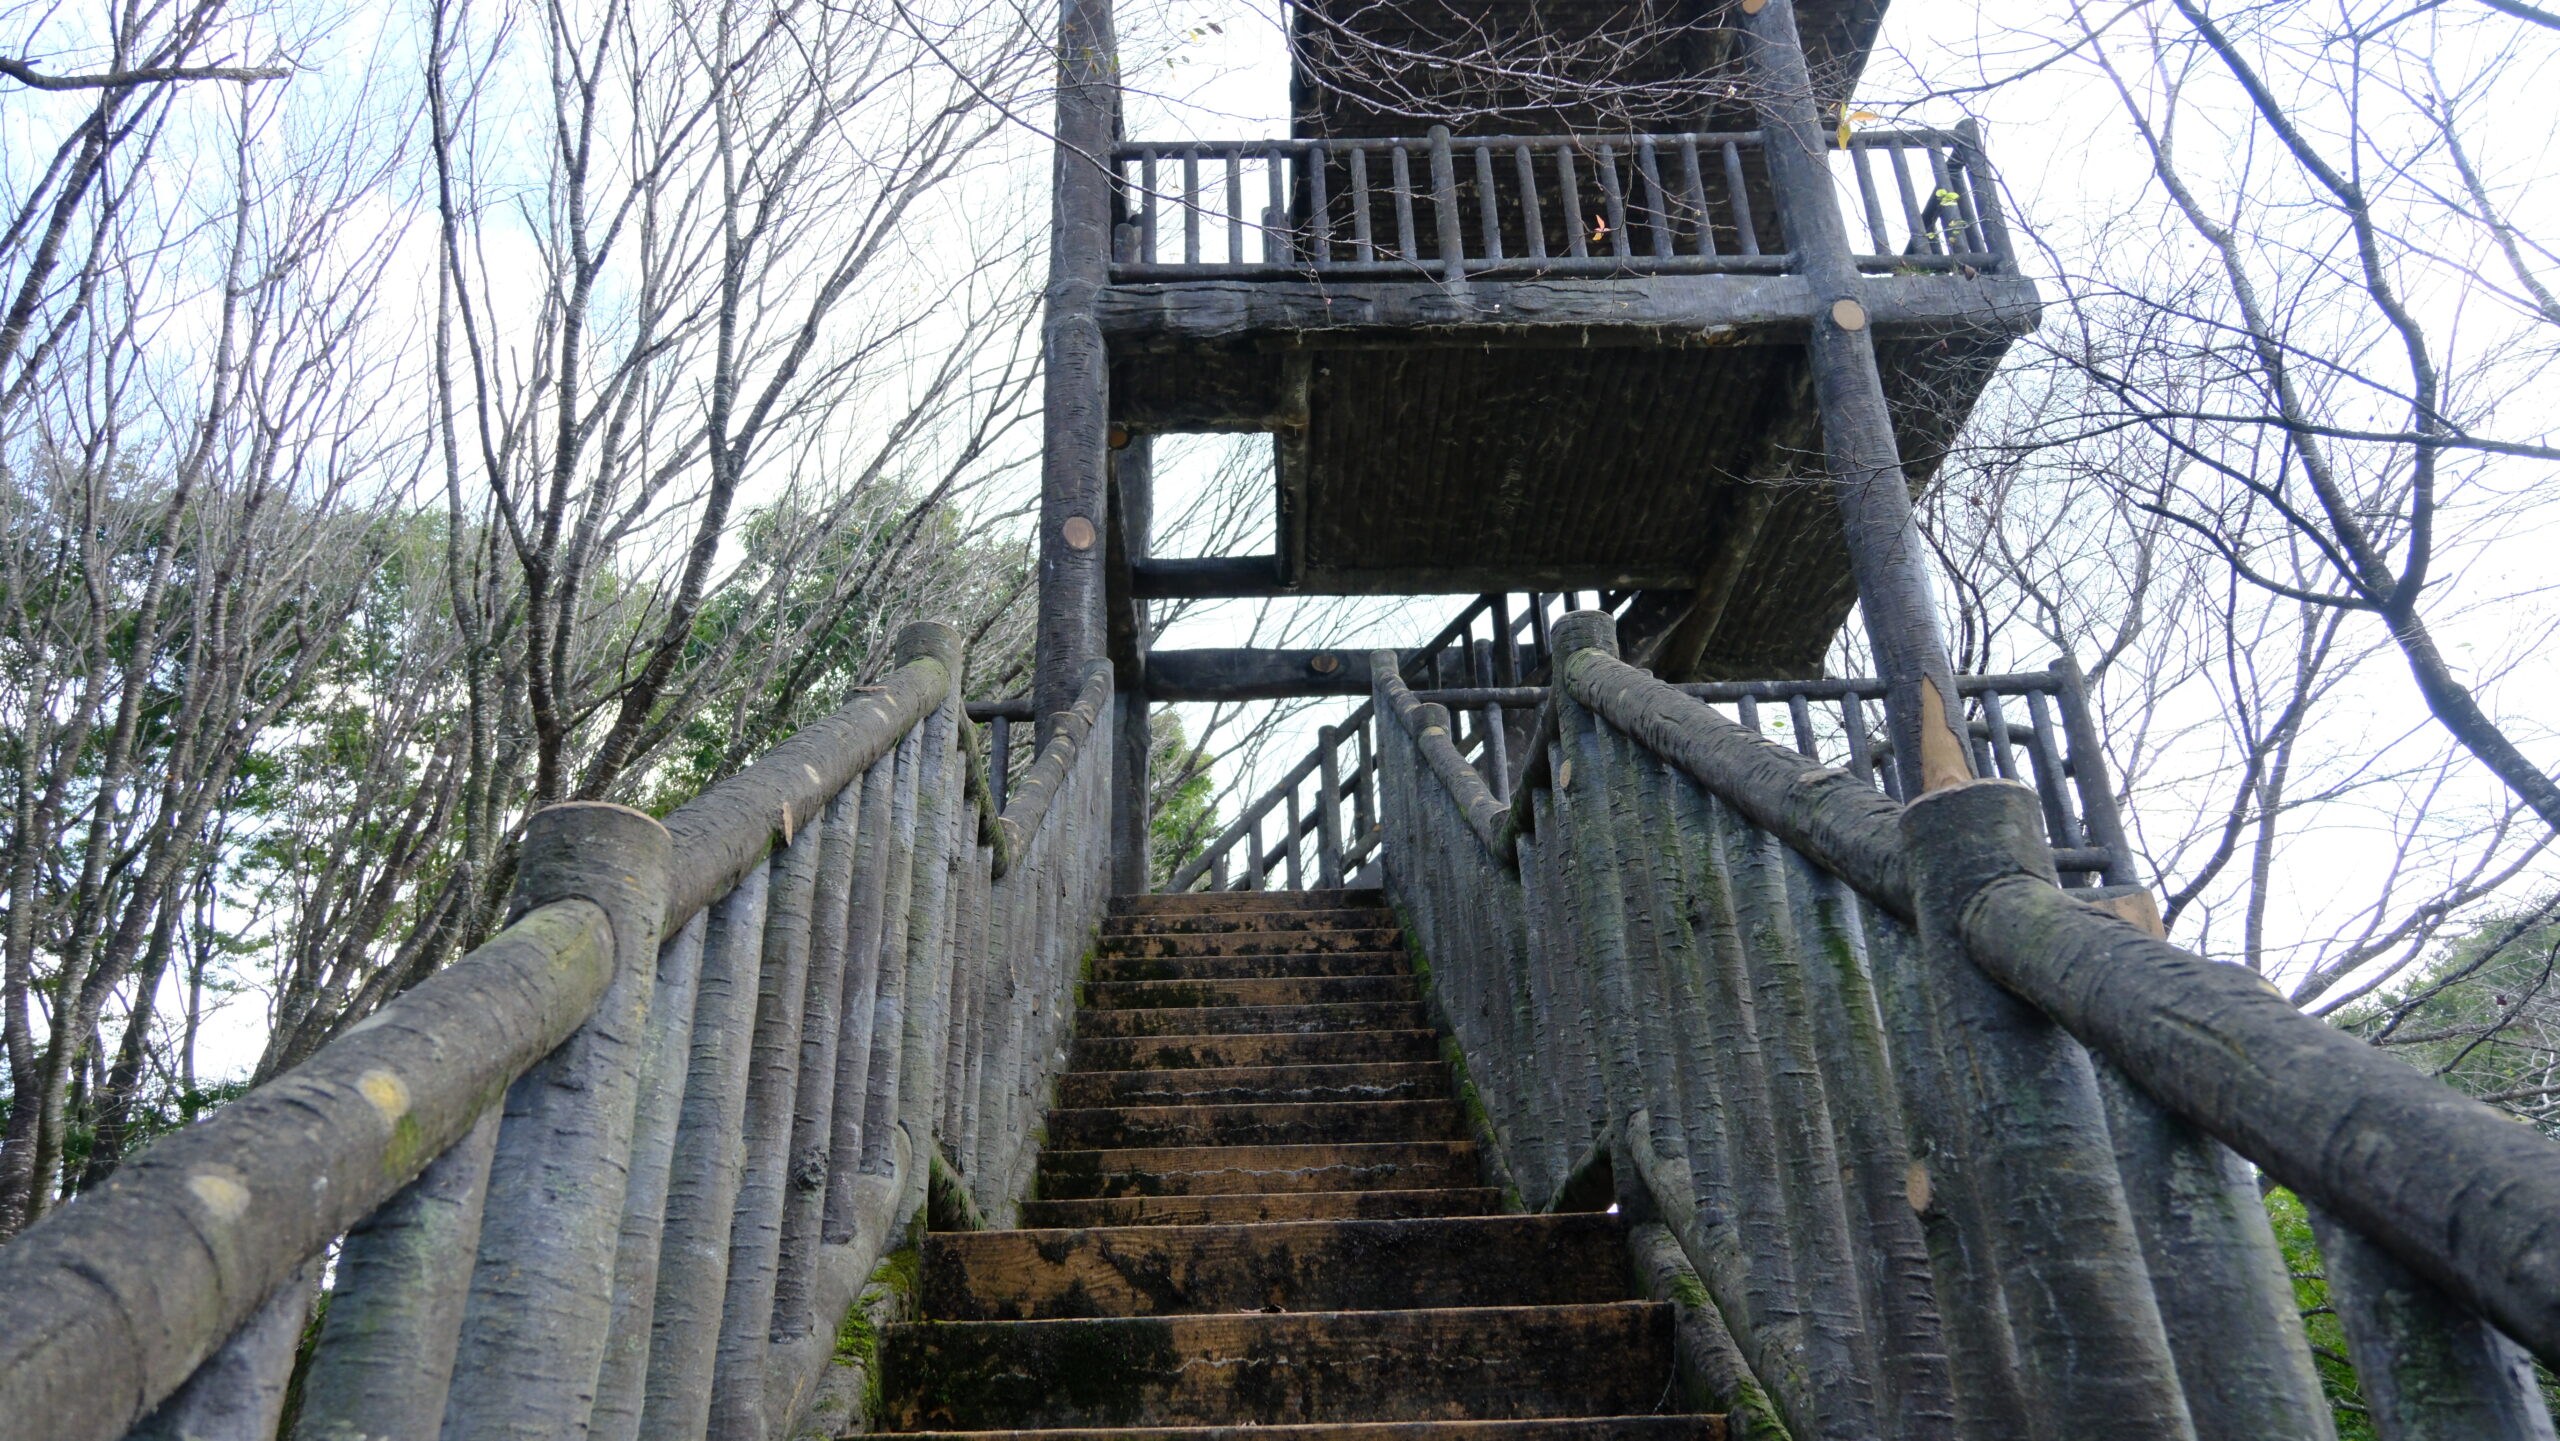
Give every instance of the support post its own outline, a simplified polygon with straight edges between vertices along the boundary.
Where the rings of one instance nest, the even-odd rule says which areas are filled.
[[[1888,717],[1909,799],[1973,777],[1952,670],[1944,647],[1878,365],[1863,290],[1830,179],[1824,132],[1790,0],[1741,5],[1746,61],[1775,197],[1794,268],[1805,276],[1815,309],[1808,319],[1809,360],[1823,421],[1826,457],[1878,674],[1888,682]]]
[[[1151,730],[1145,665],[1151,640],[1147,603],[1135,594],[1133,567],[1151,555],[1152,487],[1152,438],[1136,436],[1116,455],[1113,466],[1113,519],[1110,600],[1110,656],[1116,672],[1112,799],[1112,890],[1123,895],[1148,891],[1152,880],[1150,844],[1150,788]]]
[[[1058,714],[1073,707],[1087,664],[1105,653],[1104,535],[1109,447],[1108,359],[1094,306],[1107,272],[1111,197],[1109,148],[1116,128],[1115,51],[1109,0],[1064,0],[1061,11],[1059,88],[1054,155],[1054,214],[1044,330],[1044,432],[1039,540],[1038,621],[1033,697],[1040,738],[1045,742]]]

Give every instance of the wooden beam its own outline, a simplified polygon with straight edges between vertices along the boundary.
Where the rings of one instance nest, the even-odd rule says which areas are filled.
[[[1214,702],[1342,695],[1366,695],[1371,687],[1368,652],[1358,649],[1323,650],[1235,649],[1156,650],[1148,659],[1147,684],[1149,699],[1172,702]]]
[[[1697,577],[1667,573],[1637,573],[1595,566],[1443,566],[1393,570],[1336,570],[1315,572],[1294,586],[1279,581],[1275,556],[1239,556],[1199,558],[1156,558],[1135,563],[1132,572],[1133,593],[1142,599],[1352,595],[1476,595],[1491,592],[1688,588],[1696,584]]]

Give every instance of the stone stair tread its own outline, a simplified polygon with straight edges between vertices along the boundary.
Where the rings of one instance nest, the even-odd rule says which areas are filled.
[[[1317,1103],[1330,1101],[1444,1099],[1454,1094],[1445,1065],[1435,1061],[1383,1061],[1356,1063],[1064,1072],[1056,1096],[1062,1108],[1098,1108],[1108,1106]]]
[[[1327,890],[1277,891],[1231,891],[1118,895],[1109,902],[1110,915],[1151,914],[1177,914],[1242,910],[1375,908],[1387,905],[1384,892],[1374,887]]]
[[[1074,1149],[1149,1146],[1218,1146],[1466,1139],[1463,1119],[1452,1099],[1356,1100],[1296,1103],[1192,1104],[1054,1109],[1048,1114],[1049,1145]]]
[[[1264,1035],[1350,1031],[1419,1030],[1428,1023],[1420,1000],[1280,1005],[1186,1006],[1138,1009],[1080,1010],[1075,1031],[1079,1038],[1249,1034]]]
[[[1391,1190],[1168,1195],[1036,1200],[1023,1203],[1023,1223],[1047,1228],[1197,1224],[1324,1219],[1393,1219],[1494,1214],[1500,1210],[1503,1196],[1494,1188],[1477,1186]]]
[[[1481,1161],[1473,1141],[1442,1141],[1252,1146],[1155,1147],[1043,1152],[1039,1165],[1040,1193],[1045,1199],[1090,1199],[1120,1195],[1244,1193],[1386,1189],[1426,1189],[1464,1185],[1475,1176]]]
[[[1096,954],[1104,958],[1164,956],[1168,957],[1279,954],[1333,951],[1374,951],[1398,949],[1402,943],[1400,931],[1389,925],[1288,931],[1257,930],[1163,935],[1104,935],[1096,938]]]
[[[1625,1300],[1628,1290],[1624,1226],[1602,1212],[1376,1220],[1346,1219],[945,1233],[926,1238],[922,1310],[935,1320],[1014,1320],[1279,1310],[1286,1312],[1583,1304]]]
[[[1084,1004],[1097,1010],[1126,1010],[1420,1001],[1419,987],[1410,975],[1386,974],[1371,976],[1334,976],[1158,979],[1131,981],[1096,980],[1085,985]]]
[[[1726,1418],[1713,1415],[1633,1415],[1490,1421],[1350,1422],[1233,1426],[1079,1428],[904,1433],[923,1441],[1117,1441],[1727,1441]],[[847,1433],[845,1441],[851,1441],[863,1433]]]
[[[1168,1035],[1124,1037],[1079,1037],[1073,1044],[1070,1063],[1078,1070],[1217,1068],[1316,1063],[1405,1062],[1437,1060],[1440,1054],[1438,1035],[1429,1029],[1407,1029],[1271,1034]]]
[[[1092,980],[1097,983],[1111,984],[1151,981],[1201,981],[1328,976],[1410,976],[1409,962],[1403,954],[1389,950],[1194,957],[1096,957]]]
[[[1622,1301],[1585,1305],[1239,1314],[1024,1321],[911,1323],[889,1327],[883,1335],[884,1411],[895,1429],[963,1429],[999,1418],[1055,1426],[1319,1422],[1333,1420],[1465,1420],[1629,1414],[1665,1401],[1672,1342],[1670,1307],[1660,1302]]]

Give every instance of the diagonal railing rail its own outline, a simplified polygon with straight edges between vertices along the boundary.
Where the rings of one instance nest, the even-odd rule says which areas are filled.
[[[1690,1340],[1724,1401],[1800,1437],[2329,1438],[2334,1434],[2285,1268],[2246,1162],[2311,1203],[2336,1306],[2380,1435],[2534,1439],[2552,1434],[2523,1351],[2560,1361],[2560,1146],[2294,1008],[2254,973],[2189,953],[2059,887],[2038,798],[2026,785],[1986,778],[1897,805],[1862,777],[1815,764],[1616,658],[1605,616],[1559,622],[1557,679],[1517,793],[1499,799],[1450,740],[1450,712],[1410,691],[1389,654],[1374,658],[1387,886],[1430,966],[1432,1003],[1463,1049],[1492,1153],[1531,1207],[1553,1204],[1598,1170],[1640,1222],[1664,1226],[1704,1291]]]
[[[0,1249],[0,1429],[14,1441],[272,1437],[324,1269],[331,1280],[292,1435],[305,1441],[507,1435],[615,1438],[780,1435],[834,1395],[837,1324],[933,1186],[998,1219],[1026,1192],[1048,1072],[1069,1023],[1077,964],[1106,900],[1111,674],[1099,665],[999,814],[992,807],[957,694],[958,633],[927,623],[904,631],[887,680],[660,821],[614,805],[557,805],[530,820],[506,929],[271,1082],[129,1161],[112,1179]]]

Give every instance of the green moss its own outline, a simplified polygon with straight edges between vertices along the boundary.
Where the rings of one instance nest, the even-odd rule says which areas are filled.
[[[1669,1289],[1673,1300],[1682,1306],[1697,1309],[1704,1309],[1711,1305],[1711,1299],[1702,1282],[1693,1272],[1683,1269],[1672,1276]]]
[[[2330,1309],[2325,1269],[2303,1204],[2291,1191],[2277,1187],[2268,1189],[2265,1199],[2270,1223],[2285,1258],[2323,1391],[2332,1409],[2339,1441],[2373,1441],[2376,1436],[2365,1407],[2356,1370],[2349,1358],[2342,1324]]]

